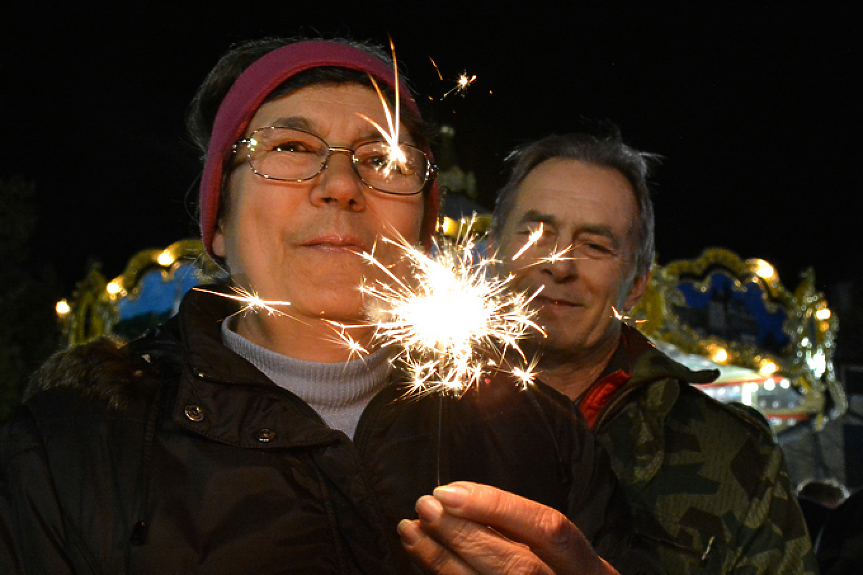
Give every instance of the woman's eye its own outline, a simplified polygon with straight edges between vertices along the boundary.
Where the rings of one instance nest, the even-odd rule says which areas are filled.
[[[366,157],[363,161],[366,165],[379,169],[387,168],[392,169],[397,162],[391,162],[389,156],[382,154],[377,155],[371,155]]]
[[[390,175],[409,176],[418,172],[409,162],[401,161],[387,154],[382,154],[366,155],[360,159],[361,164],[378,172],[385,172]]]
[[[302,142],[294,141],[290,141],[288,142],[280,143],[273,146],[272,150],[278,152],[303,153],[314,153],[314,150],[310,149],[310,147]]]

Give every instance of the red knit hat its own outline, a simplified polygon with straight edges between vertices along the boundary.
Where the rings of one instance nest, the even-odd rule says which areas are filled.
[[[233,146],[244,134],[252,117],[270,93],[289,78],[303,71],[320,67],[338,67],[364,72],[398,92],[401,104],[414,116],[421,118],[417,105],[406,86],[395,77],[393,67],[377,57],[356,47],[334,41],[312,40],[290,44],[269,52],[249,66],[235,81],[219,107],[214,123],[201,182],[200,193],[200,227],[204,246],[211,257],[213,235],[216,227],[225,165],[229,164]],[[435,180],[425,198],[425,216],[420,238],[427,247],[436,227],[439,189]],[[432,158],[431,151],[425,148],[426,153]]]

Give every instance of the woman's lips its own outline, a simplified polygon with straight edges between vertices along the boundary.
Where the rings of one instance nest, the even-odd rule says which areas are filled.
[[[368,252],[369,248],[366,247],[366,243],[354,236],[342,235],[326,235],[324,236],[317,236],[307,240],[301,244],[305,247],[310,247],[326,249],[345,250],[355,252]]]

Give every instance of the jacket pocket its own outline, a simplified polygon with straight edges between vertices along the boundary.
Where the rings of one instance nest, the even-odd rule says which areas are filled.
[[[727,559],[727,548],[724,538],[710,529],[703,529],[664,522],[661,527],[654,524],[650,526],[636,520],[636,534],[655,550],[667,573],[686,573],[710,575],[724,573],[723,566]],[[653,521],[659,518],[654,517]]]

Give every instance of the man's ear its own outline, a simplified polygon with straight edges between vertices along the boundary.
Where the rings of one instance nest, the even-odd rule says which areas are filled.
[[[642,274],[635,277],[626,300],[624,308],[628,312],[636,305],[643,295],[649,282],[651,274],[650,269]]]
[[[486,238],[486,244],[485,255],[487,259],[494,259],[497,251],[497,247],[495,241],[495,237],[489,233]]]

